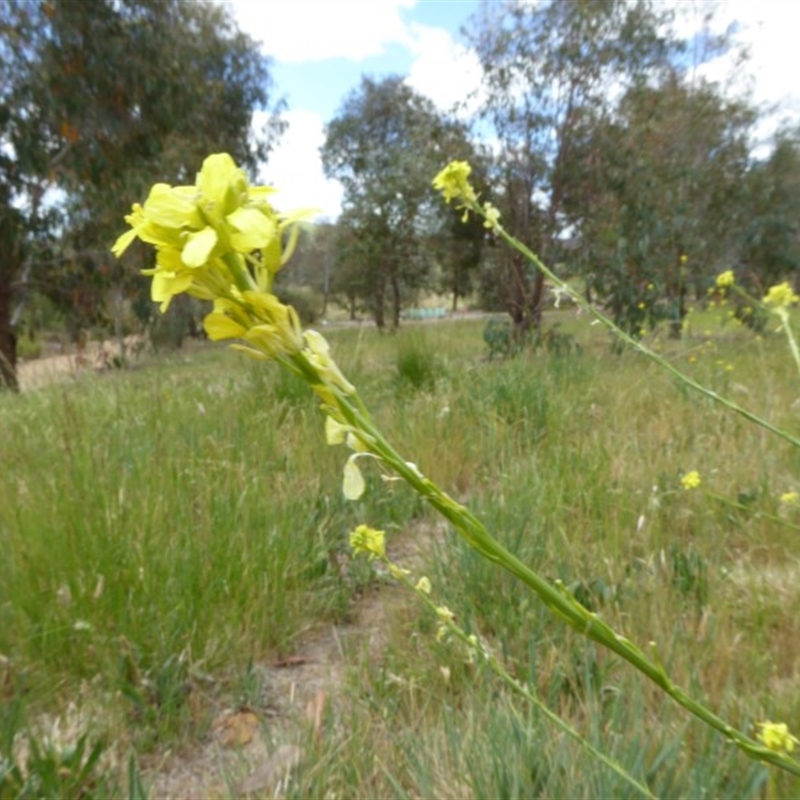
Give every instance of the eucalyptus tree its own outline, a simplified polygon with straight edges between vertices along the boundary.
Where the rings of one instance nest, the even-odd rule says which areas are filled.
[[[581,177],[565,200],[569,215],[579,223],[580,243],[578,250],[588,285],[607,302],[617,324],[634,335],[661,319],[669,319],[673,335],[679,335],[687,307],[687,298],[704,290],[718,273],[737,263],[748,218],[747,176],[750,163],[750,132],[755,112],[744,102],[726,99],[713,84],[698,82],[693,85],[676,72],[658,85],[638,85],[627,91],[612,115],[590,121],[574,153],[574,167]]]
[[[360,86],[347,96],[336,116],[327,126],[322,158],[326,176],[338,179],[344,187],[344,210],[339,225],[342,230],[340,241],[349,248],[348,290],[360,294],[367,303],[379,328],[387,327],[387,309],[390,327],[397,328],[404,299],[426,283],[435,257],[434,238],[441,225],[442,210],[431,188],[431,178],[452,158],[461,157],[467,144],[464,128],[440,114],[432,102],[412,89],[398,77],[389,77],[379,81],[364,77]]]
[[[745,184],[747,219],[744,228],[744,237],[739,268],[742,278],[758,293],[764,292],[766,288],[788,278],[793,282],[796,288],[800,287],[800,130],[786,130],[779,133],[772,151],[769,156],[754,163],[749,170]]]
[[[559,243],[572,224],[564,204],[569,185],[575,181],[573,153],[581,120],[601,116],[627,88],[654,76],[665,67],[678,45],[664,33],[669,16],[662,7],[644,0],[595,2],[588,0],[552,0],[533,4],[510,2],[484,4],[481,13],[472,19],[466,33],[481,62],[483,73],[483,117],[493,125],[499,144],[495,180],[505,195],[498,200],[506,227],[546,260],[553,260]],[[510,254],[505,277],[507,305],[518,331],[541,324],[544,278],[540,273],[530,276],[521,256]]]
[[[74,299],[88,297],[86,313],[95,310],[112,288],[120,301],[144,255],[133,250],[121,266],[107,252],[132,197],[140,196],[155,174],[165,181],[192,183],[194,169],[209,152],[225,150],[250,169],[265,157],[279,127],[267,61],[253,40],[238,30],[227,8],[215,4],[152,0],[47,0],[37,3],[12,2],[5,6],[0,33],[0,49],[7,58],[6,79],[0,87],[0,129],[3,139],[0,196],[8,217],[8,207],[22,210],[5,233],[19,243],[27,242],[36,204],[31,202],[31,186],[58,187],[63,210],[61,262],[74,281],[67,291],[59,282],[59,270],[52,267],[37,276],[39,288],[63,306],[79,311],[85,306]],[[0,272],[0,295],[10,294],[22,270],[19,256]],[[255,110],[265,111],[266,128],[254,137],[251,124]],[[0,347],[11,319],[0,302]],[[8,351],[5,362],[13,365],[13,352]]]

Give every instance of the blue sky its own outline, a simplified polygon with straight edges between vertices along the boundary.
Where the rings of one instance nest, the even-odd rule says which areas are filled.
[[[324,179],[318,151],[324,140],[324,125],[334,117],[347,93],[358,86],[363,74],[378,78],[391,74],[401,74],[413,88],[429,97],[444,111],[479,87],[480,72],[477,60],[459,32],[470,16],[481,9],[479,0],[220,0],[229,4],[241,28],[262,44],[263,52],[273,58],[273,73],[278,94],[287,98],[289,109],[285,117],[290,127],[260,177],[281,189],[278,204],[283,207],[311,206],[320,208],[326,217],[337,216],[342,193],[337,183]],[[736,69],[728,57],[701,66],[699,74],[726,85],[731,95],[749,91],[756,102],[777,105],[779,111],[757,131],[759,137],[766,140],[782,116],[800,121],[800,59],[795,34],[800,25],[800,4],[790,0],[661,0],[674,4],[680,13],[675,24],[680,34],[690,39],[702,30],[704,13],[712,6],[717,7],[711,31],[735,30],[737,41],[751,49],[746,69]]]

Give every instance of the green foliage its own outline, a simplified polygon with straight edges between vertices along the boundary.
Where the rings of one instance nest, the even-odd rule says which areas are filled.
[[[91,745],[88,734],[82,734],[73,745],[62,748],[47,742],[41,742],[29,735],[26,740],[28,752],[23,763],[16,763],[13,759],[6,762],[0,750],[0,798],[11,800],[43,800],[47,798],[66,797],[88,800],[124,797],[118,785],[102,771],[100,761],[105,749],[102,741]],[[131,775],[135,780],[137,776],[134,766]]]
[[[698,295],[736,259],[742,232],[748,219],[745,181],[749,160],[749,132],[755,113],[744,104],[726,101],[716,88],[703,84],[691,85],[675,73],[660,84],[632,87],[623,98],[614,118],[586,120],[586,135],[576,156],[584,164],[584,175],[570,200],[572,213],[583,218],[579,254],[591,290],[606,301],[616,325],[636,337],[666,320],[672,335],[679,337],[691,294]]]
[[[662,796],[760,796],[766,773],[647,692],[614,660],[592,652],[468,546],[451,542],[414,494],[365,467],[370,490],[355,508],[340,498],[341,453],[325,448],[316,402],[291,375],[212,349],[157,361],[142,369],[5,399],[0,405],[0,461],[7,469],[0,490],[0,525],[6,548],[0,567],[0,652],[13,660],[15,678],[7,682],[0,662],[2,714],[13,705],[61,707],[90,675],[90,693],[121,692],[119,729],[90,732],[84,752],[115,735],[141,751],[176,747],[183,737],[202,738],[210,720],[193,721],[189,698],[218,689],[244,699],[259,692],[258,665],[296,651],[298,632],[336,626],[352,679],[348,693],[332,698],[316,754],[292,779],[287,796],[448,796],[541,788],[553,795],[621,796],[628,791],[449,645],[436,643],[433,626],[370,571],[348,564],[344,531],[364,520],[386,521],[389,546],[419,574],[424,572],[467,628],[481,633],[516,676],[526,679],[584,734]],[[376,410],[376,420],[431,477],[462,495],[518,557],[578,591],[587,603],[639,641],[655,641],[663,663],[748,731],[754,719],[796,717],[797,591],[791,553],[796,532],[765,516],[798,471],[795,453],[767,449],[762,434],[680,394],[670,380],[629,355],[611,358],[597,329],[560,311],[547,314],[583,347],[584,357],[549,358],[527,352],[510,361],[481,361],[483,323],[457,322],[425,327],[423,347],[443,364],[442,377],[427,392],[396,392],[397,339],[349,329],[331,331],[333,349]],[[754,407],[771,408],[779,422],[791,424],[796,382],[785,369],[784,352],[738,328],[715,329],[714,352],[698,349],[705,337],[666,343],[674,360],[698,353],[697,375],[714,374],[718,358],[731,362]],[[676,485],[676,463],[699,468],[709,489],[751,505],[733,524],[728,506],[699,504]],[[368,634],[339,627],[386,592],[388,612]],[[792,784],[777,781],[778,796],[792,796]],[[98,572],[107,578],[96,600]],[[83,619],[93,630],[73,629]]]
[[[397,379],[400,386],[414,390],[428,391],[433,389],[438,378],[443,377],[443,366],[424,335],[404,335],[398,344],[396,362]]]
[[[312,325],[319,319],[322,306],[322,299],[312,288],[307,286],[285,285],[277,288],[277,296],[282,303],[293,306],[296,311],[303,325]]]
[[[322,154],[326,176],[337,178],[344,186],[344,210],[339,222],[338,248],[347,268],[337,282],[350,301],[361,300],[368,306],[379,328],[399,326],[401,309],[410,295],[427,281],[434,257],[433,239],[443,212],[430,187],[431,178],[449,160],[470,151],[464,126],[442,117],[431,101],[414,92],[400,77],[390,77],[378,82],[364,77],[360,87],[347,96],[336,117],[328,124]],[[452,255],[464,270],[474,259],[469,247],[466,252]]]
[[[17,354],[20,359],[31,360],[37,359],[41,356],[42,350],[42,342],[31,338],[27,334],[23,334],[17,338]]]
[[[227,151],[250,170],[266,156],[279,129],[268,66],[255,41],[237,29],[229,9],[205,3],[97,0],[88,4],[56,0],[38,3],[8,2],[0,29],[0,54],[10,76],[0,89],[0,220],[0,351],[7,355],[12,293],[19,283],[36,282],[45,266],[47,274],[40,289],[70,317],[73,330],[111,321],[104,311],[111,286],[132,300],[147,290],[137,273],[151,259],[147,248],[132,248],[124,264],[113,259],[108,249],[133,198],[141,197],[155,175],[166,181],[185,183],[207,152]],[[39,205],[45,186],[55,186],[65,194],[58,227],[63,232],[58,246],[49,241],[47,250],[33,247],[54,224]],[[271,113],[265,129],[251,138],[251,117],[257,108]],[[33,199],[29,204],[13,203],[24,195]]]
[[[561,332],[557,323],[548,329],[538,329],[525,334],[516,330],[508,320],[493,318],[488,321],[484,329],[483,338],[489,350],[489,360],[497,356],[508,358],[517,355],[525,349],[542,350],[549,355],[557,357],[580,354],[581,348],[572,334]]]
[[[583,168],[577,155],[584,143],[592,140],[592,132],[587,131],[586,120],[606,118],[612,114],[609,86],[628,88],[646,75],[651,82],[667,65],[675,44],[662,36],[663,24],[668,16],[654,3],[594,2],[565,1],[523,5],[510,2],[485,4],[467,31],[482,66],[486,102],[481,114],[492,123],[500,143],[500,153],[493,166],[493,184],[502,188],[497,199],[505,228],[547,261],[554,261],[562,236],[572,224],[581,237],[580,223],[586,219],[585,208],[576,213],[572,206],[583,195],[579,187]],[[504,287],[504,299],[516,327],[524,332],[540,325],[543,308],[544,275],[531,270],[517,254],[506,254],[504,268],[496,272]]]

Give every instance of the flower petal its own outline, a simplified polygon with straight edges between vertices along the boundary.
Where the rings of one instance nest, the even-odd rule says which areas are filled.
[[[248,252],[266,247],[277,234],[277,225],[264,214],[255,209],[239,208],[227,217],[227,222],[236,230],[230,234],[231,246],[241,252]]]
[[[362,474],[355,461],[358,454],[354,454],[346,462],[343,473],[343,495],[349,500],[357,500],[362,496],[365,490],[365,482]]]
[[[242,338],[247,332],[243,326],[223,313],[215,311],[205,317],[203,323],[204,328],[207,334],[212,341],[216,341],[233,338]]]
[[[207,262],[212,251],[218,240],[217,232],[212,227],[205,227],[204,229],[189,236],[188,241],[182,252],[181,258],[183,263],[189,267],[198,267],[202,266]]]

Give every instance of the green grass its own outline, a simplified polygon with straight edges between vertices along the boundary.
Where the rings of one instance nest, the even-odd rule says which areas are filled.
[[[212,349],[17,397],[0,397],[0,698],[0,778],[15,735],[76,701],[90,711],[92,737],[141,755],[204,736],[212,709],[195,699],[233,691],[250,664],[291,653],[296,637],[324,624],[349,620],[356,597],[378,577],[347,553],[347,532],[361,521],[382,528],[403,552],[415,540],[414,572],[429,574],[437,598],[456,611],[460,624],[485,636],[515,676],[531,681],[546,702],[662,797],[760,797],[768,774],[666,701],[628,669],[558,623],[519,584],[476,556],[445,530],[411,492],[364,464],[369,490],[359,503],[344,503],[340,486],[346,450],[325,446],[322,415],[309,391],[271,365],[258,365],[224,349]],[[800,452],[688,391],[637,354],[612,355],[606,336],[573,313],[552,314],[583,349],[559,355],[540,350],[509,360],[487,360],[481,322],[415,326],[387,338],[365,328],[330,331],[333,353],[399,451],[479,516],[506,545],[543,575],[563,580],[580,598],[641,646],[653,642],[672,677],[750,733],[756,720],[777,719],[800,731],[800,564],[796,542],[800,511],[780,505],[779,495],[800,488]],[[342,697],[333,698],[325,732],[288,791],[292,796],[630,796],[630,790],[447,644],[436,642],[434,621],[410,599],[393,609],[386,650],[378,660],[357,649],[347,653],[352,677]],[[681,343],[653,336],[654,345],[697,378],[796,435],[799,379],[781,338],[753,334],[703,311]],[[700,490],[684,491],[679,478],[691,469],[703,476]],[[776,796],[798,793],[786,776],[774,776]]]

